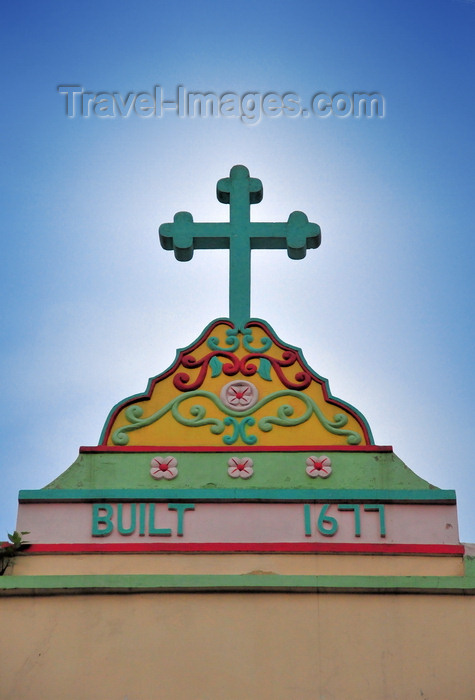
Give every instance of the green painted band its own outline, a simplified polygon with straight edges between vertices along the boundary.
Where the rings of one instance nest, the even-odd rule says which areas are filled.
[[[432,594],[456,594],[475,595],[475,577],[473,571],[463,576],[360,576],[354,575],[332,576],[260,574],[234,575],[127,575],[19,576],[5,576],[0,578],[0,595],[6,596],[23,595],[60,595],[80,593],[100,594],[105,593],[178,592],[235,591],[258,592],[335,593],[409,593]]]
[[[456,504],[456,495],[454,490],[413,490],[325,489],[321,488],[309,489],[183,489],[155,489],[84,489],[66,490],[56,489],[22,490],[18,493],[20,503],[35,502],[57,502],[74,501],[87,502],[110,501],[148,501],[243,502],[343,502],[386,503],[438,503],[449,505]]]

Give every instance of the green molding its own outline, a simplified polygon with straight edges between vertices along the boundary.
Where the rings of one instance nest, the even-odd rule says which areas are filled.
[[[102,489],[156,489],[161,490],[213,488],[218,489],[238,488],[259,489],[318,489],[329,486],[333,489],[434,490],[429,483],[415,474],[393,452],[360,452],[346,451],[336,452],[314,449],[296,452],[235,452],[242,457],[250,457],[254,464],[254,475],[247,483],[232,483],[227,471],[227,462],[234,452],[182,452],[157,448],[145,452],[81,453],[73,465],[46,487],[71,490],[87,488]],[[174,455],[178,461],[178,476],[172,481],[160,484],[150,476],[150,460],[155,455]],[[326,454],[331,456],[333,473],[325,482],[320,479],[313,480],[306,474],[306,459],[312,455],[321,456]]]
[[[244,489],[239,489],[123,489],[91,489],[63,490],[59,489],[21,490],[19,494],[19,502],[61,502],[78,501],[82,502],[127,501],[136,502],[143,501],[238,502],[355,502],[374,503],[378,502],[407,503],[439,503],[449,505],[456,503],[456,495],[454,490],[384,490],[332,489],[322,488],[296,490],[292,489]]]
[[[176,592],[251,592],[340,593],[401,593],[475,595],[475,576],[473,560],[466,558],[466,574],[462,576],[361,576],[354,575],[334,576],[259,574],[235,575],[114,575],[5,576],[0,578],[0,595],[8,596],[23,595],[62,595],[82,593],[96,594],[113,593]]]

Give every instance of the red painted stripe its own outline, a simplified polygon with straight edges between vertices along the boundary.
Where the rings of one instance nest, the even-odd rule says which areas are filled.
[[[78,449],[80,453],[109,453],[122,452],[126,453],[159,452],[175,452],[216,453],[257,452],[307,452],[312,451],[323,452],[393,452],[392,446],[377,446],[373,445],[353,446],[320,445],[298,446],[274,446],[270,447],[258,446],[241,446],[225,447],[219,446],[197,447],[175,446],[108,446],[100,445],[98,446],[82,446]]]
[[[33,544],[29,546],[27,551],[32,554],[49,553],[63,554],[68,553],[144,553],[148,552],[179,553],[230,553],[247,552],[264,553],[268,552],[279,553],[314,553],[407,554],[440,555],[463,555],[465,550],[464,545],[412,544],[381,544],[309,542],[296,543],[164,543],[151,542],[153,543],[110,543]]]

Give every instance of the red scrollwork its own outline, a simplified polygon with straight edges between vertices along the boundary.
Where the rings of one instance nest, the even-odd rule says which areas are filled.
[[[200,368],[198,375],[193,382],[190,376],[187,372],[180,372],[175,375],[173,379],[173,383],[176,388],[181,391],[192,391],[201,387],[205,379],[210,361],[214,357],[226,358],[228,361],[223,364],[222,370],[225,375],[232,376],[236,374],[240,371],[241,362],[233,353],[220,351],[215,351],[210,353],[198,360],[192,355],[185,356],[182,360],[182,367],[189,369]]]
[[[282,359],[278,359],[265,354],[253,354],[243,357],[241,361],[241,371],[244,376],[252,376],[259,370],[255,362],[256,359],[265,359],[270,362],[278,377],[286,388],[299,390],[307,388],[310,384],[312,379],[311,374],[303,369],[295,374],[293,382],[286,376],[282,370],[283,367],[289,367],[299,360],[297,352],[291,351],[285,351],[282,355]]]
[[[311,382],[311,374],[302,368],[299,362],[298,353],[291,350],[282,352],[282,358],[280,359],[267,355],[258,353],[249,354],[240,359],[234,354],[230,352],[216,351],[209,353],[199,360],[192,355],[186,355],[182,360],[182,366],[187,369],[199,369],[197,377],[192,381],[190,375],[186,372],[178,372],[173,379],[173,384],[179,391],[192,391],[200,388],[206,377],[209,364],[213,357],[218,357],[222,360],[226,360],[222,366],[223,373],[227,376],[234,376],[239,373],[248,377],[255,375],[259,370],[259,360],[264,359],[270,362],[278,377],[286,388],[300,390],[307,388]],[[294,376],[293,380],[289,379],[283,372],[283,368],[291,366],[296,363],[301,369]]]

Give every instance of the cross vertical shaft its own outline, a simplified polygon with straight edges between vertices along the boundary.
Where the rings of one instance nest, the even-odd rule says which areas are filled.
[[[320,226],[310,222],[304,213],[297,211],[292,213],[286,223],[250,223],[250,205],[260,202],[263,196],[262,182],[258,179],[250,177],[248,169],[241,165],[232,167],[229,177],[219,180],[217,184],[217,197],[219,201],[230,205],[230,223],[195,223],[191,214],[187,212],[179,212],[175,215],[173,223],[162,224],[159,229],[161,245],[167,250],[174,250],[175,256],[178,260],[187,261],[191,259],[195,249],[207,249],[226,248],[230,250],[229,305],[231,319],[237,328],[242,330],[250,317],[251,249],[276,249],[287,248],[288,254],[292,259],[302,259],[306,254],[306,249],[318,247],[321,239]]]
[[[249,243],[251,234],[249,230],[250,222],[250,205],[262,201],[263,191],[262,183],[259,179],[250,177],[248,169],[240,165],[232,167],[229,177],[219,180],[217,184],[217,197],[219,201],[230,205],[230,239],[229,243],[230,253],[229,296],[230,318],[236,320],[239,327],[245,323],[250,316],[251,262],[251,247]]]

